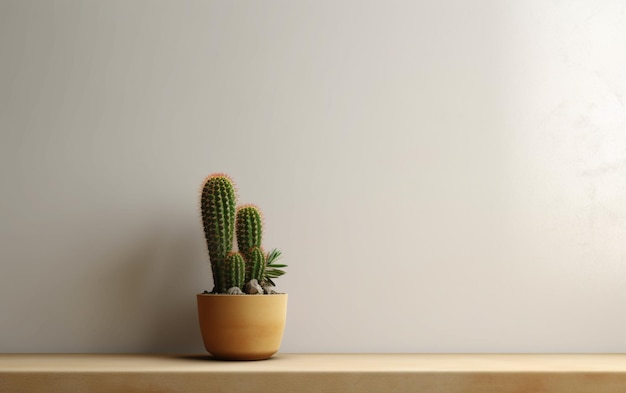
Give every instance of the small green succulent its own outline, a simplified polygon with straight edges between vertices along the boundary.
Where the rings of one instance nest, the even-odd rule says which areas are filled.
[[[277,249],[273,249],[267,254],[266,259],[266,265],[265,270],[263,276],[263,282],[267,283],[273,286],[276,286],[272,279],[273,278],[277,278],[285,274],[285,271],[281,269],[288,266],[285,264],[281,264],[275,263],[282,255],[281,251]]]

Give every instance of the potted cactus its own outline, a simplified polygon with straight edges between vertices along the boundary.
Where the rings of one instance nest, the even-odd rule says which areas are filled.
[[[275,249],[266,254],[262,247],[262,216],[259,208],[253,205],[236,206],[236,192],[232,181],[227,175],[218,173],[208,176],[203,183],[201,194],[201,213],[214,283],[213,291],[197,295],[198,308],[201,332],[206,350],[218,359],[233,360],[259,360],[268,358],[278,351],[282,337],[286,316],[287,295],[274,292],[274,279],[284,274],[284,265],[275,263],[281,252]],[[233,251],[233,244],[236,237],[238,251]]]

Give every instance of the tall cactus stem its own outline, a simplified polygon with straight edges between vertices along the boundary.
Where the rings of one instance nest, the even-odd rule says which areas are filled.
[[[201,209],[204,229],[215,286],[214,291],[220,293],[226,292],[227,287],[226,266],[226,257],[232,251],[234,235],[236,208],[236,197],[234,185],[229,177],[223,174],[214,174],[207,177],[202,188],[201,201]]]

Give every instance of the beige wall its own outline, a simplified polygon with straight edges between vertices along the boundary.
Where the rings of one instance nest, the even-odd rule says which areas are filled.
[[[290,268],[278,287],[290,294],[289,319],[282,350],[286,352],[521,352],[626,351],[626,111],[626,5],[618,1],[254,1],[0,1],[0,352],[202,352],[193,295],[212,286],[198,211],[198,188],[205,175],[215,171],[229,172],[238,183],[241,202],[257,202],[266,214],[266,248],[280,247]]]

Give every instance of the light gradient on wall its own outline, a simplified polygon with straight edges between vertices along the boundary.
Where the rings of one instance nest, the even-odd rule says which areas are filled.
[[[280,247],[290,268],[278,288],[291,294],[283,352],[625,352],[626,303],[626,73],[626,4],[616,1],[280,1],[0,1],[0,352],[203,352],[195,308],[195,294],[212,286],[198,210],[198,189],[205,174],[225,170],[238,182],[240,200],[261,205],[266,215],[266,248]]]

